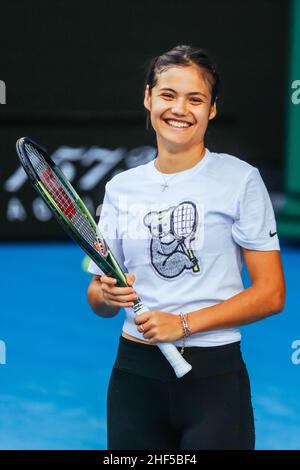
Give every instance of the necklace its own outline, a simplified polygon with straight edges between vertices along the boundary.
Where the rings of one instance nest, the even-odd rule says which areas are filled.
[[[156,158],[155,164],[156,162],[156,167],[157,167],[164,181],[165,182],[160,185],[161,187],[161,191],[165,192],[164,191],[169,187],[167,179],[164,176],[164,175],[161,170],[158,164],[157,160]],[[175,176],[174,174],[173,176]]]
[[[165,178],[164,174],[161,170],[157,160],[157,156],[156,154],[155,164],[161,175],[164,181],[160,186],[161,186],[161,191],[163,192],[169,188],[168,180]],[[204,155],[206,150],[204,146],[204,148],[202,153],[202,157],[200,161],[201,161]],[[172,175],[173,177],[176,176],[176,173]],[[172,177],[169,179],[170,180]]]

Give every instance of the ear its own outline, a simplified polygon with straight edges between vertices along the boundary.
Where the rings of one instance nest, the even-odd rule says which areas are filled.
[[[149,85],[147,84],[146,86],[144,98],[144,104],[145,108],[149,111],[151,111],[151,98],[149,90]]]
[[[217,114],[216,101],[211,107],[209,116],[209,120],[213,119],[216,115]]]

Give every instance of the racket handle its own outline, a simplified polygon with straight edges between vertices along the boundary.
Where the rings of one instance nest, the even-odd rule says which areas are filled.
[[[173,343],[160,342],[155,344],[161,351],[168,361],[173,368],[175,373],[178,378],[180,378],[190,371],[192,367],[183,357],[179,351]],[[136,314],[142,314],[150,310],[144,306],[139,299],[136,300],[133,308]]]
[[[183,357],[173,343],[157,343],[156,344],[168,361],[173,368],[175,373],[178,378],[180,378],[190,371],[192,367]]]
[[[190,249],[188,249],[188,255],[190,260],[193,261],[194,258],[195,260],[195,256],[192,250]],[[194,273],[195,272],[199,272],[200,269],[198,263],[194,265],[192,269]]]

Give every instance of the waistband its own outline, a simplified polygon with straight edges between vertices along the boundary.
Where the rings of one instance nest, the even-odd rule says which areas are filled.
[[[234,372],[246,367],[242,355],[240,347],[240,341],[220,346],[200,347],[194,346],[185,348],[183,356],[192,366],[192,370],[180,379],[177,378],[173,369],[158,347],[136,342],[125,338],[121,335],[119,339],[118,349],[114,365],[114,368],[123,370],[143,376],[165,381],[191,380],[190,379]],[[180,351],[180,347],[176,347]]]

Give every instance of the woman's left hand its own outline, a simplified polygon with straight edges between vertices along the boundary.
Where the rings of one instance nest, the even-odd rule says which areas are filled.
[[[180,316],[176,314],[172,314],[155,310],[157,311],[150,311],[140,314],[135,317],[135,322],[138,326],[138,331],[143,334],[144,338],[148,340],[150,344],[154,344],[158,342],[173,342],[183,338],[183,331],[182,324]]]

